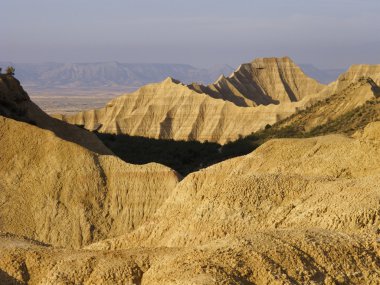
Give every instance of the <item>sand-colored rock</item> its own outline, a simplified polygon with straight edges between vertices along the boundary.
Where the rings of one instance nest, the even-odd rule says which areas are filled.
[[[250,154],[225,161],[189,175],[180,182],[176,173],[169,168],[156,164],[138,166],[127,164],[113,156],[96,153],[74,142],[64,140],[53,132],[31,124],[28,112],[19,112],[19,107],[29,99],[21,97],[22,101],[10,100],[15,110],[0,101],[0,284],[237,284],[377,284],[380,279],[380,168],[380,122],[373,122],[352,137],[333,135],[304,139],[278,139],[269,141]],[[222,102],[225,110],[256,110],[272,106],[239,107],[229,102],[196,92],[181,84],[170,79],[161,84],[145,86],[144,96],[138,95],[133,102],[147,106],[141,113],[148,114],[151,106],[161,104],[168,93],[169,109],[175,114],[186,109],[176,109],[179,104],[190,106],[204,99],[205,110]],[[345,113],[375,96],[373,81],[366,78],[332,96],[323,109],[304,122],[322,123],[315,118],[327,116],[334,111]],[[321,98],[316,94],[296,102],[277,105],[303,106]],[[117,104],[108,108],[122,118],[123,109],[134,108],[134,104]],[[140,121],[140,129],[153,124],[160,112],[151,112],[152,116]],[[150,105],[159,93],[160,103]],[[109,118],[103,113],[92,113],[100,118]],[[41,241],[55,246],[46,246]],[[78,128],[78,132],[88,133]]]
[[[221,78],[213,85],[207,87],[194,84],[187,86],[171,78],[159,83],[146,85],[135,92],[121,96],[109,102],[105,108],[80,112],[75,115],[57,115],[56,117],[72,124],[81,125],[90,130],[96,130],[103,133],[120,134],[166,139],[209,141],[224,143],[252,133],[291,115],[298,109],[302,108],[309,103],[324,86],[309,78],[288,58],[257,59],[249,64],[242,65],[237,71],[227,78]]]
[[[52,131],[58,136],[66,141],[70,141],[85,147],[95,152],[102,154],[113,154],[110,150],[104,146],[102,142],[93,134],[87,131],[63,122],[51,117],[44,112],[35,104],[31,101],[28,95],[21,86],[19,81],[12,76],[2,74],[4,75],[0,75],[0,115],[33,124],[41,128]]]
[[[342,90],[347,89],[347,87],[363,78],[371,78],[376,84],[376,85],[380,86],[380,65],[366,65],[363,64],[359,65],[353,65],[345,72],[340,75],[336,81],[331,83],[324,88],[320,93],[326,96],[341,92]]]
[[[91,248],[126,248],[135,244],[151,246],[186,246],[199,245],[220,238],[232,236],[248,236],[264,230],[273,229],[306,229],[319,228],[350,233],[372,233],[379,229],[380,223],[379,209],[380,187],[379,179],[380,151],[380,136],[376,141],[372,135],[371,140],[366,140],[370,131],[377,135],[380,123],[365,131],[366,135],[357,140],[339,135],[335,135],[306,139],[281,139],[269,141],[249,155],[226,161],[189,175],[179,184],[165,203],[149,222],[130,235],[94,244]]]
[[[81,112],[73,116],[62,116],[61,119],[72,124],[81,125],[90,130],[97,130],[102,133],[125,134],[155,138],[183,140],[213,141],[223,143],[251,133],[261,128],[267,124],[273,124],[281,118],[285,118],[294,112],[303,103],[285,103],[281,105],[260,106],[243,108],[226,101],[212,98],[208,95],[195,92],[184,85],[169,78],[162,83],[152,84],[146,86],[133,93],[124,95],[109,102],[105,108]]]
[[[309,95],[316,94],[324,88],[324,85],[305,75],[301,68],[296,65],[289,57],[282,58],[260,58],[256,59],[250,63],[243,64],[233,73],[228,77],[221,76],[215,83],[206,86],[195,84],[189,85],[193,89],[207,94],[215,98],[219,98],[232,102],[238,106],[249,107],[261,105],[276,104],[288,102],[297,102]]]
[[[308,131],[319,126],[329,123],[357,108],[364,105],[369,101],[374,100],[380,96],[380,89],[371,78],[363,78],[363,77],[347,85],[347,87],[338,91],[334,94],[309,106],[305,110],[298,112],[275,125],[276,130],[289,126],[297,127],[299,130]]]
[[[354,139],[337,135],[308,139],[283,139],[270,141],[251,154],[244,157],[232,159],[190,175],[179,184],[160,210],[148,221],[130,234],[91,245],[85,250],[65,250],[52,248],[11,235],[0,235],[0,281],[16,281],[20,284],[92,284],[299,284],[376,284],[380,277],[380,247],[376,239],[379,226],[379,207],[380,123],[373,123]]]
[[[10,76],[1,76],[0,89],[0,230],[25,236],[58,246],[78,247],[106,237],[118,235],[132,230],[149,218],[167,197],[179,180],[178,175],[169,168],[156,164],[151,164],[139,166],[127,164],[117,158],[90,132],[49,117],[33,104],[17,80]]]
[[[0,284],[45,284],[139,284],[143,285],[168,284],[176,285],[191,284],[296,284],[376,284],[380,277],[377,249],[371,237],[362,237],[323,230],[275,230],[257,233],[243,238],[223,238],[197,247],[179,248],[132,249],[120,251],[98,251],[82,250],[76,251],[48,248],[18,237],[7,235],[0,235]]]
[[[142,222],[148,219],[168,196],[178,181],[178,175],[169,168],[156,164],[140,165],[130,165],[111,155],[99,155],[73,143],[62,140],[53,133],[25,123],[6,118],[0,116],[0,230],[27,236],[57,246],[78,247],[109,236],[113,236],[133,230]]]

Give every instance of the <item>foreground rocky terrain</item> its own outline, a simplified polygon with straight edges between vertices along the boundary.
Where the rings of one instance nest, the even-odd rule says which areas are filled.
[[[377,284],[380,279],[380,124],[375,117],[363,126],[350,133],[303,138],[274,139],[266,142],[250,154],[230,159],[193,173],[183,178],[169,168],[157,164],[137,165],[127,164],[116,157],[90,132],[49,117],[30,101],[26,93],[12,76],[1,76],[0,88],[0,284]],[[322,88],[316,83],[318,94],[298,98],[298,102],[283,102],[292,105],[307,99],[309,107],[269,128],[272,132],[296,125],[307,132],[365,106],[377,106],[378,80],[371,69],[358,68],[343,80]],[[136,94],[151,90],[153,95],[160,88],[173,91],[170,100],[184,87],[188,93],[178,93],[179,100],[172,106],[177,106],[187,98],[189,106],[203,96],[206,108],[221,103],[228,108],[261,108],[257,107],[240,107],[227,100],[216,99],[171,80],[162,84],[146,86]],[[127,104],[110,106],[121,110],[134,107]],[[127,100],[127,95],[112,102]]]
[[[178,175],[172,170],[157,164],[141,166],[126,164],[116,157],[91,133],[49,117],[41,111],[32,103],[14,78],[3,76],[0,81],[2,101],[2,116],[0,116],[0,178],[0,215],[1,219],[0,230],[30,237],[57,246],[79,247],[105,237],[120,234],[133,229],[149,217],[166,198],[179,179]],[[21,115],[25,123],[14,119]],[[149,182],[140,177],[149,175]],[[44,123],[40,128],[39,124],[41,117]],[[66,140],[66,136],[70,136],[72,142]],[[149,199],[138,200],[144,196]],[[38,121],[29,122],[32,118]],[[43,129],[46,125],[49,129]]]

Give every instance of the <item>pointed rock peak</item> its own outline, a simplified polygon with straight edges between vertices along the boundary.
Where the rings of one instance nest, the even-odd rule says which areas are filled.
[[[175,79],[171,77],[167,77],[163,82],[165,84],[181,84],[181,83],[180,81]]]
[[[226,80],[226,78],[222,73],[215,82],[214,84],[217,84],[222,82]]]

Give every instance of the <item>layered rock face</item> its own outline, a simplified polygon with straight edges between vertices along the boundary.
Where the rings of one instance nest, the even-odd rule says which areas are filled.
[[[295,102],[299,101],[308,95],[316,94],[325,87],[313,79],[306,76],[301,69],[288,57],[282,58],[260,58],[246,64],[242,64],[235,72],[228,77],[221,76],[215,83],[207,86],[198,85],[194,84],[189,86],[195,90],[203,92],[215,98],[220,98],[232,102],[238,106],[248,107],[261,105],[276,104],[288,102]]]
[[[355,99],[340,111],[344,112],[360,105],[373,95],[373,92],[361,86],[361,91],[356,90],[361,79],[368,78],[373,81],[366,86],[376,87],[379,83],[379,77],[380,65],[361,65],[353,66],[345,73],[340,76],[337,81],[325,86],[306,76],[298,66],[288,58],[264,58],[255,60],[251,63],[242,65],[229,77],[221,77],[213,84],[206,86],[196,84],[184,85],[170,78],[160,83],[147,85],[133,93],[124,95],[111,101],[105,108],[81,112],[72,116],[65,116],[57,115],[58,118],[70,123],[84,126],[90,130],[97,130],[104,133],[123,134],[165,139],[209,141],[216,142],[223,144],[262,129],[267,125],[271,125],[316,102],[330,97],[337,94],[351,94]],[[320,121],[310,122],[310,127],[318,125]],[[326,117],[320,116],[324,120],[331,119],[331,114]],[[332,111],[334,106],[327,108]]]
[[[61,119],[72,124],[81,125],[90,130],[97,130],[104,133],[131,135],[165,139],[209,141],[224,143],[249,134],[286,117],[307,104],[312,96],[305,96],[318,93],[324,86],[309,78],[288,58],[272,59],[259,59],[249,64],[242,65],[235,73],[228,78],[221,78],[214,85],[206,86],[194,85],[187,86],[170,78],[160,83],[146,85],[135,92],[121,96],[109,102],[105,108],[81,112],[72,116],[56,116]]]
[[[151,164],[139,166],[127,164],[112,155],[104,155],[93,152],[77,144],[60,138],[72,135],[71,141],[83,142],[91,147],[97,147],[105,153],[111,153],[96,137],[86,131],[59,121],[51,119],[43,120],[49,117],[38,109],[28,99],[26,94],[16,92],[17,88],[8,92],[1,91],[1,98],[14,103],[14,107],[24,111],[16,115],[9,110],[9,104],[2,103],[3,112],[9,117],[0,116],[0,230],[30,237],[56,246],[79,247],[101,239],[130,231],[149,218],[167,197],[179,180],[178,176],[172,169],[156,164]],[[37,122],[50,127],[61,134],[58,136],[52,131],[24,122],[13,120],[10,116],[22,116],[26,120],[36,118]],[[21,105],[14,100],[23,94]],[[14,79],[6,79],[9,85],[15,83]]]
[[[279,105],[261,106],[253,108],[245,108],[239,107],[230,102],[212,98],[205,94],[195,92],[184,85],[168,77],[163,83],[151,84],[146,86],[133,93],[121,96],[109,102],[105,108],[81,112],[73,116],[61,116],[63,120],[72,124],[81,125],[90,130],[96,130],[103,133],[124,134],[156,138],[182,140],[216,141],[222,143],[236,139],[242,135],[247,135],[267,124],[271,124],[294,113],[297,107],[302,105],[303,101],[294,104],[286,103]]]
[[[57,264],[43,274],[51,283],[78,278],[91,285],[95,277],[118,276],[122,263],[125,273],[121,280],[131,280],[135,278],[143,284],[292,284],[296,282],[306,284],[375,284],[380,277],[379,264],[379,247],[375,237],[380,225],[379,207],[380,123],[370,124],[356,139],[338,135],[306,139],[283,139],[270,141],[249,155],[229,160],[188,176],[178,185],[163,205],[150,220],[130,234],[100,242],[87,247],[85,252],[58,253],[67,257],[58,264],[54,262],[54,258],[45,253],[41,259],[48,264]],[[74,266],[79,269],[76,274],[71,273]],[[113,264],[112,269],[101,264]],[[76,256],[75,263],[71,256]]]
[[[377,284],[380,279],[380,174],[380,122],[373,122],[352,137],[332,135],[303,139],[277,139],[269,141],[250,154],[225,161],[191,174],[181,181],[177,174],[169,168],[156,164],[138,166],[127,164],[107,153],[101,154],[85,148],[87,141],[81,141],[75,136],[95,139],[89,148],[98,146],[101,151],[108,152],[89,132],[70,125],[65,134],[70,141],[64,140],[59,134],[60,129],[65,130],[67,125],[48,118],[31,104],[27,96],[10,77],[5,79],[0,95],[0,284],[203,284]],[[117,119],[124,116],[123,109],[148,114],[153,107],[163,103],[162,98],[168,98],[162,115],[172,111],[173,118],[191,117],[187,107],[204,102],[204,112],[199,118],[212,120],[206,115],[221,102],[223,112],[230,112],[254,110],[284,106],[304,106],[320,99],[319,95],[311,96],[294,103],[284,103],[274,106],[239,107],[230,102],[198,93],[170,79],[164,83],[145,86],[128,104],[117,104],[117,100],[125,102],[126,98],[119,97],[106,109],[87,113],[105,122],[113,113]],[[334,111],[343,114],[378,96],[376,83],[368,78],[352,83],[323,102],[312,106],[300,117],[294,116],[293,120],[316,125],[324,122],[321,118],[334,119]],[[147,115],[136,124],[141,130],[153,126],[159,112],[152,112],[152,118]],[[107,126],[116,130],[122,125],[110,119],[108,124],[96,127],[94,119],[91,127],[100,129]],[[75,118],[84,124],[86,120],[84,116]],[[42,128],[49,123],[52,131]],[[14,89],[10,88],[12,82],[16,84]],[[156,94],[161,100],[155,102]]]
[[[341,91],[347,88],[351,84],[358,81],[363,78],[371,78],[379,87],[380,83],[380,65],[353,65],[345,72],[340,75],[336,81],[328,85],[321,93],[326,95],[330,95]]]
[[[278,130],[285,127],[291,126],[301,131],[309,131],[315,128],[329,123],[348,114],[359,107],[363,106],[369,102],[373,102],[373,107],[377,104],[375,99],[380,97],[380,87],[370,78],[361,77],[358,81],[353,81],[343,89],[340,88],[335,94],[329,96],[325,99],[313,104],[307,108],[291,116],[275,125],[274,128]],[[369,114],[358,114],[358,116],[365,116]],[[355,122],[351,122],[351,127],[354,127]],[[346,118],[347,124],[349,124],[348,118]]]

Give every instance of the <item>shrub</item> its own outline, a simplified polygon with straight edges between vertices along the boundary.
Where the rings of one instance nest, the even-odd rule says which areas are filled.
[[[12,66],[8,66],[6,70],[6,74],[9,75],[14,75],[15,71],[15,68]]]

